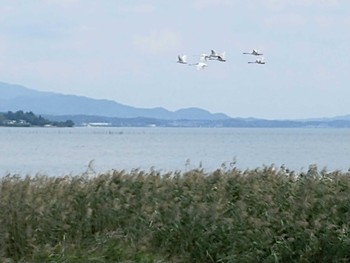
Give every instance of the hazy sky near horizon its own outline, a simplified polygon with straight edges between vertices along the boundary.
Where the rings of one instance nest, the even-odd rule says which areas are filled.
[[[233,117],[253,117],[271,119],[289,119],[336,116],[350,114],[350,1],[346,0],[185,0],[172,1],[160,0],[143,1],[101,0],[0,0],[0,81],[22,85],[32,89],[85,96],[100,99],[110,99],[133,107],[152,108],[160,106],[173,111],[181,108],[198,107],[214,113],[221,112]],[[187,54],[189,62],[197,62],[200,54],[207,53],[212,49],[226,53],[227,62],[209,61],[206,69],[198,72],[196,68],[176,63],[178,54]],[[264,53],[265,65],[247,64],[256,57],[241,54],[254,48]]]

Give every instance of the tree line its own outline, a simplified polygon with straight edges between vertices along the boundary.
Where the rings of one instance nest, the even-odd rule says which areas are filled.
[[[37,116],[32,112],[25,112],[21,110],[15,112],[9,111],[6,113],[0,113],[0,126],[12,126],[19,127],[40,126],[45,126],[66,127],[73,127],[74,125],[73,121],[69,120],[61,122],[48,120],[41,116],[42,115]]]

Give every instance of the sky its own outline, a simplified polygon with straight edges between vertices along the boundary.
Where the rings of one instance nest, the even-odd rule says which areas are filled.
[[[221,112],[233,117],[251,117],[269,119],[295,119],[329,117],[350,114],[350,0],[151,0],[147,1],[133,0],[0,0],[0,81],[20,85],[37,90],[84,96],[92,98],[112,100],[122,104],[142,108],[162,107],[174,111],[182,108],[197,107],[214,113]],[[227,62],[209,61],[207,69],[199,71],[194,67],[177,63],[177,56],[186,54],[189,63],[196,63],[202,53],[209,53],[211,49],[226,53]],[[246,63],[256,59],[252,56],[242,54],[256,48],[264,54],[265,65]]]

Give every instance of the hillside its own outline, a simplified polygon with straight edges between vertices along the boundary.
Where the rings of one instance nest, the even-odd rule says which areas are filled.
[[[178,110],[173,112],[161,107],[151,108],[138,108],[126,105],[110,100],[101,100],[80,96],[38,91],[21,86],[0,82],[0,112],[19,111],[32,112],[38,115],[42,115],[49,120],[58,122],[73,121],[76,126],[93,125],[97,125],[141,127],[149,126],[170,127],[232,127],[265,128],[298,128],[302,127],[333,128],[350,128],[350,115],[346,115],[329,118],[308,119],[296,120],[271,120],[251,118],[232,118],[222,113],[211,113],[206,110],[192,107]]]
[[[37,114],[46,115],[84,115],[101,116],[119,118],[139,118],[137,117],[171,120],[183,119],[194,120],[219,120],[230,119],[227,115],[220,113],[213,114],[205,110],[197,108],[190,108],[182,109],[173,112],[161,107],[151,108],[138,108],[126,105],[110,100],[93,99],[91,98],[80,96],[38,91],[21,86],[0,82],[0,112],[15,111],[21,110],[26,111],[31,111]]]

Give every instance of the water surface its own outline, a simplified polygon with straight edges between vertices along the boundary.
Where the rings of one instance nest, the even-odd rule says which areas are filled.
[[[68,174],[81,174],[91,168],[98,173],[114,169],[128,171],[132,169],[168,171],[180,170],[182,171],[202,167],[208,172],[229,164],[234,161],[239,169],[243,169],[274,165],[278,167],[284,165],[291,170],[302,171],[307,170],[309,165],[315,164],[321,169],[325,167],[329,170],[348,170],[350,166],[350,129],[275,128],[150,128],[83,127],[65,128],[3,128],[0,131],[0,176],[9,173],[27,174],[34,175],[38,173],[56,176]]]

